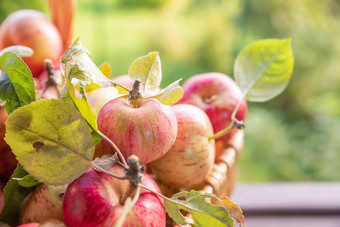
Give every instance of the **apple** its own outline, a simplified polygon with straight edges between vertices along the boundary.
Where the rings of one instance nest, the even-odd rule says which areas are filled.
[[[159,158],[165,154],[171,147],[175,140],[177,132],[177,123],[175,115],[169,106],[161,104],[157,99],[139,99],[138,104],[134,104],[129,101],[127,97],[122,97],[110,101],[103,106],[98,115],[97,121],[99,130],[114,142],[120,150],[125,158],[126,158],[133,154],[138,156],[141,164],[146,164]],[[107,142],[103,141],[105,149],[113,154],[114,150]]]
[[[67,188],[64,196],[63,205],[63,215],[65,224],[69,227],[77,226],[88,227],[98,226],[105,227],[112,227],[121,215],[124,205],[120,204],[120,200],[131,186],[128,180],[122,180],[114,178],[102,172],[95,171],[91,168],[79,178],[72,182]],[[165,226],[166,215],[163,200],[156,195],[141,188],[141,192],[138,201],[132,209],[130,214],[126,219],[123,226]],[[143,175],[142,184],[160,193],[158,186],[151,177],[144,173]],[[107,170],[115,175],[124,176],[124,168],[119,165],[114,165]]]
[[[23,59],[30,69],[34,77],[38,77],[44,69],[44,60],[47,58],[51,59],[55,63],[59,61],[60,56],[62,55],[63,49],[62,39],[55,25],[42,13],[38,11],[29,9],[25,9],[23,10],[19,10],[12,13],[4,20],[0,27],[0,50],[11,45],[21,45],[29,47],[33,49],[34,53],[32,57],[24,58]]]
[[[4,104],[0,99],[0,150],[9,148],[9,144],[8,146],[4,139],[5,133],[6,131],[5,124],[4,124],[8,117],[8,115],[5,109]]]
[[[190,189],[203,182],[213,166],[215,155],[215,141],[207,139],[213,135],[213,128],[207,115],[200,109],[192,105],[184,104],[172,106],[172,109],[176,116],[178,124],[178,133],[174,144],[168,152],[162,157],[150,163],[151,170],[157,177],[161,181],[167,185],[179,188],[185,188]]]
[[[6,148],[8,149],[1,149],[0,152],[0,180],[2,180],[7,181],[10,177],[15,169],[17,165],[17,161],[15,157],[15,156],[10,148]]]
[[[4,107],[1,103],[1,100],[0,102],[0,179],[7,181],[8,180],[15,169],[17,165],[17,161],[14,154],[12,153],[11,149],[4,139],[5,133],[6,132],[5,121],[6,121],[8,116],[6,111]]]
[[[39,186],[34,191],[27,196],[22,204],[20,214],[19,221],[21,224],[28,223],[36,222],[40,223],[45,222],[52,219],[63,221],[62,212],[62,202],[64,193],[66,189],[67,185],[57,186],[43,184]]]
[[[101,87],[96,89],[95,89],[87,93],[88,102],[92,109],[95,114],[98,115],[99,112],[104,105],[108,102],[112,100],[117,97],[118,93],[117,89],[113,87]]]
[[[224,129],[231,124],[232,120],[231,119],[232,114],[239,101],[241,100],[241,104],[236,114],[236,120],[242,121],[245,119],[247,111],[247,103],[245,99],[242,99],[242,92],[234,81],[228,76],[224,74],[215,72],[208,73],[200,74],[191,77],[182,85],[184,93],[182,98],[177,104],[181,104],[185,103],[194,105],[205,111],[205,112],[209,117],[215,133],[216,133]],[[223,136],[216,139],[217,141],[221,140],[226,141],[235,131],[234,129],[233,131]]]
[[[88,102],[95,114],[98,115],[98,114],[100,110],[107,102],[113,100],[111,99],[117,98],[118,93],[116,89],[112,87],[102,87],[95,89],[87,93],[88,98]],[[111,79],[116,82],[117,82],[126,86],[130,89],[132,88],[134,81],[127,75],[122,75]]]

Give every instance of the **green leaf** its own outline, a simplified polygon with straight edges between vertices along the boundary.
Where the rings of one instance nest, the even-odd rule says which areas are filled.
[[[62,61],[65,65],[65,75],[71,82],[73,78],[77,79],[80,86],[87,86],[93,83],[103,87],[114,86],[116,85],[103,74],[90,58],[90,53],[86,48],[82,46],[79,39],[76,39],[72,46],[68,50],[65,55]]]
[[[75,106],[86,121],[90,130],[90,132],[93,138],[94,143],[96,144],[100,142],[102,138],[100,136],[97,132],[98,130],[97,123],[97,119],[89,104],[88,104],[86,96],[84,94],[80,94],[81,96],[79,99],[75,93],[75,89],[73,85],[68,78],[69,77],[65,77],[66,85],[62,90],[61,93],[61,99],[67,102],[71,103]]]
[[[32,187],[22,187],[17,180],[11,179],[13,178],[23,178],[27,176],[27,172],[24,170],[20,164],[18,164],[16,169],[13,174],[12,177],[8,182],[4,190],[4,203],[0,216],[0,221],[3,222],[7,223],[13,226],[18,224],[20,209],[22,202],[26,197],[29,193],[35,190],[36,186]]]
[[[83,174],[91,165],[88,160],[91,160],[94,152],[94,144],[86,123],[83,118],[73,105],[59,100],[46,100],[42,99],[32,103],[16,110],[9,116],[6,122],[6,129],[7,131],[5,139],[10,146],[17,159],[27,172],[36,179],[43,183],[55,185],[60,185],[69,183]]]
[[[182,98],[183,94],[183,90],[179,83],[182,80],[180,79],[179,79],[160,91],[157,95],[153,96],[151,96],[151,98],[155,98],[159,100],[162,104],[168,105],[172,105],[176,103]]]
[[[196,191],[192,190],[189,192],[186,191],[175,194],[171,199],[175,201],[176,203],[164,200],[164,205],[167,212],[170,217],[177,223],[182,225],[191,224],[186,221],[184,216],[180,212],[180,210],[184,210],[190,213],[195,226],[199,227],[210,226],[227,226],[231,227],[234,226],[234,221],[231,217],[227,209],[223,207],[210,204],[205,200],[209,198],[214,198],[217,196],[207,193],[202,194]],[[185,197],[185,200],[181,199]]]
[[[17,108],[26,105],[35,100],[35,92],[34,81],[30,71],[26,64],[16,54],[12,52],[6,52],[0,56],[0,68],[2,68],[2,74],[0,78],[0,99],[5,101],[5,107],[8,114],[12,112]]]
[[[267,101],[277,96],[285,89],[289,82],[293,69],[294,59],[291,47],[291,39],[267,39],[253,42],[242,50],[236,58],[234,66],[234,75],[236,82],[242,91],[246,96],[247,100],[257,102],[262,102]]]
[[[146,94],[147,93],[151,93],[158,90],[161,83],[162,78],[161,63],[160,59],[159,54],[158,52],[151,52],[147,55],[141,57],[135,60],[131,65],[128,71],[129,76],[133,80],[140,80],[141,84],[141,91],[142,95]]]
[[[25,187],[33,187],[38,185],[40,184],[42,184],[33,177],[29,175],[27,175],[21,178],[12,178],[10,179],[17,180],[20,186]]]

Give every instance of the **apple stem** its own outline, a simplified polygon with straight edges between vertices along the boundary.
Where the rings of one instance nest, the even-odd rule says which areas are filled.
[[[140,107],[141,99],[141,95],[139,91],[140,89],[140,83],[142,83],[138,80],[135,80],[132,88],[129,92],[128,96],[128,100],[129,100],[133,108],[138,108]]]
[[[236,128],[239,129],[243,129],[245,127],[245,123],[244,125],[243,121],[240,121],[236,119],[233,119],[231,124],[230,124],[224,129],[216,133],[212,136],[208,138],[209,140],[216,139],[222,136],[223,136],[231,131]]]
[[[121,162],[126,166],[127,166],[127,163],[124,157],[119,149],[115,143],[100,131],[98,130],[97,129],[97,133],[106,141],[113,147],[115,151],[118,155]]]
[[[204,103],[209,104],[210,104],[217,100],[218,96],[217,95],[213,95],[213,96],[203,98]]]

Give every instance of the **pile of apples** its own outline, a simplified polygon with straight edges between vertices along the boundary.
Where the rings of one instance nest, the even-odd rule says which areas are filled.
[[[156,192],[161,193],[160,188],[165,189],[171,187],[173,191],[188,190],[195,188],[202,184],[213,166],[215,160],[236,129],[221,137],[213,138],[214,134],[228,127],[232,122],[232,113],[240,102],[236,116],[237,120],[242,121],[246,118],[247,104],[235,82],[225,74],[213,72],[191,76],[183,85],[183,96],[176,104],[166,105],[153,98],[144,98],[139,94],[140,82],[130,79],[127,75],[111,79],[124,85],[131,90],[128,96],[120,97],[113,88],[97,88],[87,93],[88,102],[97,116],[98,129],[107,137],[114,142],[126,159],[132,155],[136,155],[142,165],[147,167],[147,173],[143,173],[142,184],[147,186]],[[130,185],[129,181],[117,179],[90,168],[86,173],[68,185],[56,186],[42,184],[23,201],[19,221],[22,226],[30,227],[45,223],[54,226],[95,226],[113,226],[123,212],[124,204],[120,199],[128,192]],[[22,10],[11,14],[2,24],[0,28],[0,50],[10,45],[23,45],[31,48],[35,51],[32,57],[24,59],[30,69],[38,84],[46,80],[46,74],[51,73],[45,71],[44,62],[46,58],[51,60],[47,65],[51,68],[58,64],[63,51],[62,41],[57,29],[42,13],[31,10]],[[138,201],[125,221],[123,226],[165,226],[166,220],[166,215],[162,199],[149,191],[142,189]],[[9,147],[4,140],[6,115],[5,108],[0,106],[0,176],[4,185],[15,168],[17,162]],[[106,154],[112,154],[116,152],[109,143],[103,140],[96,145],[94,157],[101,157]],[[119,165],[114,165],[107,170],[116,175],[124,175],[124,168]],[[170,196],[174,193],[163,190],[163,194]],[[59,97],[59,90],[55,89],[55,97]],[[0,199],[0,208],[3,200]],[[43,91],[39,88],[37,92]]]

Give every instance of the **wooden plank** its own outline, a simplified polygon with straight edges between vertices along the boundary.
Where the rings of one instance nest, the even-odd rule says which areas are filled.
[[[245,223],[246,227],[306,227],[304,226],[311,227],[340,227],[340,215],[314,216],[276,216],[272,215],[270,216],[246,216]]]
[[[340,215],[340,183],[274,183],[252,184],[247,184],[237,183],[231,198],[235,203],[239,204],[245,215],[326,215]]]

